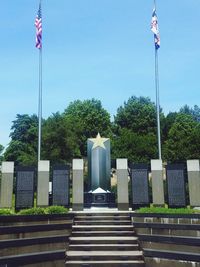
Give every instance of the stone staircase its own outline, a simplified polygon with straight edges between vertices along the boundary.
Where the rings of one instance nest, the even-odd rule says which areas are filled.
[[[137,238],[134,231],[129,213],[116,212],[114,213],[104,213],[81,213],[75,214],[71,237],[69,239],[69,246],[66,252],[66,266],[80,266],[87,267],[100,266],[104,267],[114,266],[118,267],[119,266],[125,267],[132,266],[144,267],[145,266],[143,254],[139,247]]]

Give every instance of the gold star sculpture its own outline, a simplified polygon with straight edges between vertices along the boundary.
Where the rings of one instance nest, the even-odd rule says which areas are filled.
[[[92,138],[90,139],[93,143],[92,149],[95,149],[97,147],[103,147],[101,148],[106,149],[104,143],[104,142],[108,140],[108,138],[102,138],[99,133],[98,133],[96,137],[97,138]]]

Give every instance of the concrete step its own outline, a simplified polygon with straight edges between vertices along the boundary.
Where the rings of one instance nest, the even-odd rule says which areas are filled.
[[[127,237],[125,236],[110,236],[104,237],[106,236],[97,237],[91,236],[93,237],[70,237],[69,240],[70,244],[137,244],[138,242],[138,238],[134,236]]]
[[[108,211],[91,211],[89,212],[83,211],[81,212],[73,213],[75,217],[80,216],[92,216],[90,217],[99,216],[131,216],[131,212],[123,211],[118,212],[114,211],[108,212],[110,211],[106,212]],[[69,213],[70,215],[70,212]]]
[[[139,250],[139,245],[137,244],[129,244],[125,243],[127,244],[81,244],[70,244],[68,250],[78,251],[77,250],[81,251],[85,251],[96,250],[94,251],[109,250],[109,251],[116,250],[120,251],[123,250]]]
[[[68,261],[64,264],[67,266],[76,267],[94,267],[98,266],[105,267],[132,267],[145,267],[145,265],[144,261],[140,260],[127,260],[129,261],[118,260],[108,261],[104,260],[106,261]]]
[[[66,254],[66,266],[82,266],[88,267],[99,266],[103,267],[116,266],[116,267],[123,266],[138,266],[145,267],[143,253],[139,248],[138,239],[135,235],[135,232],[131,221],[130,214],[126,212],[114,213],[77,213],[74,219],[74,223],[72,227],[72,233],[69,239],[69,245]]]
[[[134,229],[132,225],[74,225],[73,224],[72,229],[73,232],[78,231],[133,231],[133,229]]]
[[[94,260],[143,260],[143,253],[140,251],[131,251],[133,250],[125,251],[120,251],[120,254],[118,250],[116,251],[92,251],[70,251],[72,250],[68,251],[67,250],[66,255],[68,260],[85,260],[89,261]]]
[[[131,221],[129,220],[118,220],[120,221],[116,220],[117,221],[109,220],[92,220],[88,222],[89,221],[80,221],[74,220],[74,225],[86,225],[90,224],[91,225],[131,225]]]
[[[115,216],[117,215],[111,216],[98,216],[100,215],[92,216],[85,215],[81,215],[79,216],[75,216],[75,220],[77,221],[88,220],[86,221],[99,220],[114,220],[112,221],[119,220],[130,220],[130,216]]]
[[[86,236],[86,237],[93,236],[134,236],[134,231],[75,231],[73,232],[72,232],[71,236],[73,237],[77,236],[81,237]]]

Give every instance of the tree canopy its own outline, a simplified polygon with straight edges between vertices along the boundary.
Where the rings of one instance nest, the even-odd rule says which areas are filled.
[[[42,140],[41,159],[47,159],[54,163],[69,162],[74,158],[86,156],[86,149],[87,139],[96,136],[98,132],[103,136],[111,139],[111,143],[112,159],[125,157],[134,162],[149,162],[149,159],[158,158],[157,143],[156,106],[148,97],[140,97],[132,96],[121,106],[117,110],[112,123],[109,112],[102,107],[101,101],[95,99],[87,100],[77,100],[69,104],[66,108],[63,113],[56,112],[47,118],[42,120]],[[186,105],[176,112],[170,112],[165,116],[160,108],[162,147],[162,156],[163,160],[172,161],[180,161],[200,157],[200,108],[196,105],[192,108]],[[2,157],[3,148],[0,144],[0,159],[14,161],[18,164],[37,164],[38,122],[37,115],[17,114],[16,118],[13,122],[10,135],[11,140]]]
[[[136,133],[141,134],[146,134],[151,132],[156,133],[156,109],[155,105],[149,98],[145,97],[141,97],[131,96],[133,97],[129,98],[127,102],[124,102],[124,106],[120,106],[117,111],[117,113],[114,120],[116,125],[117,125],[122,128],[126,128],[131,130]]]
[[[69,104],[69,106],[65,109],[64,113],[64,117],[74,125],[74,131],[78,132],[77,138],[79,139],[80,151],[81,155],[86,156],[86,143],[88,138],[95,137],[99,133],[103,136],[111,136],[111,126],[110,115],[102,106],[101,101],[93,99],[91,100],[85,100],[83,101],[77,100]]]
[[[37,128],[38,122],[37,117],[36,115],[32,115],[30,116],[26,114],[23,115],[17,114],[16,118],[17,119],[13,121],[13,124],[11,128],[11,134],[10,132],[11,141],[4,154],[4,159],[10,161],[14,161],[17,163],[32,164],[37,162]]]
[[[0,163],[3,159],[3,156],[2,155],[4,148],[0,143]]]

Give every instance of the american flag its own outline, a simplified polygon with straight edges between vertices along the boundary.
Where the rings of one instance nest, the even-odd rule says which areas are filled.
[[[156,9],[154,8],[153,10],[151,22],[151,30],[154,34],[154,38],[155,46],[156,49],[160,48],[160,37],[158,25],[158,21],[156,13]]]
[[[36,34],[36,48],[41,49],[42,47],[42,17],[41,8],[41,4],[40,2],[38,12],[35,20]]]

